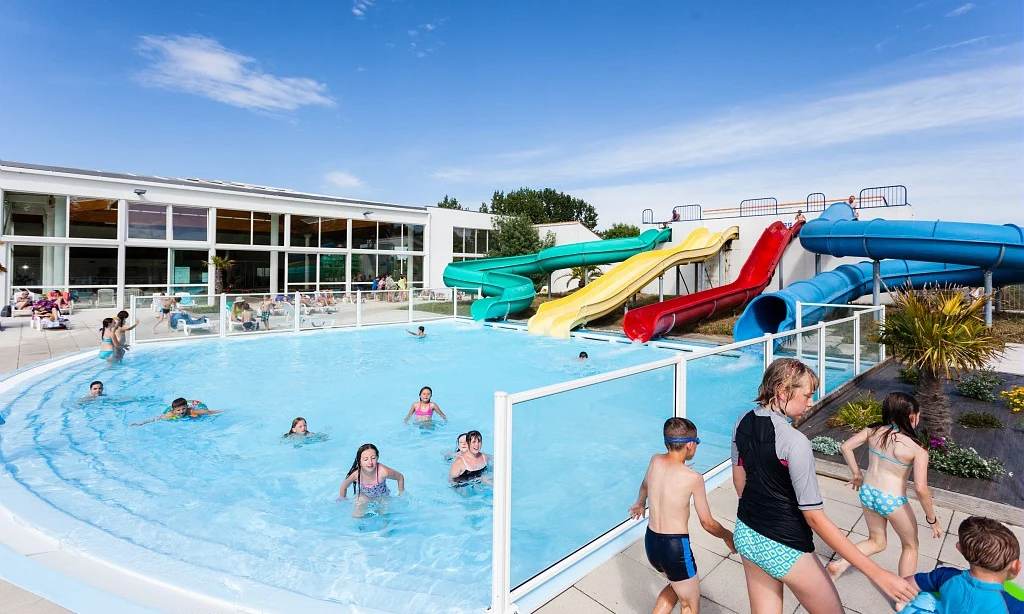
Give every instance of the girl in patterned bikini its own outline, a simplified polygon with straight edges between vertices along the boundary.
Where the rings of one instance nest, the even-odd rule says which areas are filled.
[[[353,486],[356,499],[352,517],[361,517],[365,515],[368,504],[373,500],[385,498],[391,494],[385,481],[389,479],[397,481],[399,495],[404,494],[404,477],[402,473],[378,463],[379,451],[374,444],[367,443],[358,448],[354,462],[348,475],[340,486],[339,501],[345,499],[348,486]]]
[[[920,419],[919,403],[914,396],[899,391],[887,395],[883,401],[881,423],[864,429],[845,442],[841,447],[843,455],[853,474],[849,483],[853,489],[858,490],[869,534],[868,539],[858,543],[856,548],[869,557],[886,549],[887,523],[891,523],[901,542],[902,552],[898,566],[898,575],[905,577],[914,575],[917,570],[918,554],[918,527],[913,510],[907,503],[907,481],[912,468],[917,497],[925,513],[925,519],[932,530],[934,538],[939,538],[942,534],[927,484],[928,452],[918,444],[914,434]],[[863,476],[853,452],[866,443],[869,451],[867,477]],[[846,560],[837,560],[828,565],[827,570],[835,580],[851,565]]]

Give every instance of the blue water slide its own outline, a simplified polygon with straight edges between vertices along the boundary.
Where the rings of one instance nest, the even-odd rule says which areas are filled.
[[[818,218],[804,225],[800,235],[801,244],[808,251],[836,256],[859,256],[880,260],[881,284],[890,288],[907,284],[916,287],[934,284],[983,285],[984,270],[992,270],[995,287],[1024,282],[1024,231],[1019,226],[1008,224],[1004,226],[970,223],[875,220],[864,222],[854,220],[852,209],[844,203],[834,204]],[[803,281],[796,282],[779,291],[759,296],[750,303],[734,327],[734,338],[738,341],[795,328],[796,302],[831,303],[846,303],[872,291],[872,261],[852,265],[843,265]],[[804,326],[819,321],[824,315],[824,308],[806,308],[801,316]]]

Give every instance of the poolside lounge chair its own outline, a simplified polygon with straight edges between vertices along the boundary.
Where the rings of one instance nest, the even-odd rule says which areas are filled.
[[[183,333],[187,336],[196,331],[213,332],[215,324],[205,317],[206,316],[196,319],[192,319],[191,324],[189,321],[191,316],[184,312],[172,312],[171,317],[175,319],[175,325],[172,329]]]

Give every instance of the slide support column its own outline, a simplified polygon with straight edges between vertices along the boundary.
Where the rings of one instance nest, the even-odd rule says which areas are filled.
[[[550,300],[551,297],[553,281],[553,271],[549,273],[548,278],[547,291],[548,289],[547,295]]]
[[[782,290],[784,287],[784,256],[780,256],[778,267],[779,286],[779,290]]]
[[[874,260],[872,266],[873,275],[872,290],[872,305],[876,306],[880,305],[880,288],[881,284],[880,273],[880,260]]]
[[[664,302],[664,276],[662,275],[658,277],[659,298],[659,302]]]
[[[723,282],[724,276],[724,250],[720,250],[718,253],[718,286],[721,287],[725,284]]]
[[[991,327],[993,318],[992,275],[992,270],[984,270],[984,277],[985,306],[984,317],[986,327]]]
[[[815,275],[817,275],[821,273],[821,254],[815,254]]]

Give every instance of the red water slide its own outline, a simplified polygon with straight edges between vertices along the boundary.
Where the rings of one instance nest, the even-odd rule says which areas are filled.
[[[789,229],[781,221],[776,221],[764,230],[735,281],[729,284],[631,310],[626,314],[623,323],[623,331],[630,339],[645,342],[656,336],[669,332],[676,326],[704,319],[719,311],[740,308],[762,292],[769,283],[787,246],[798,234],[803,222],[797,222]]]

